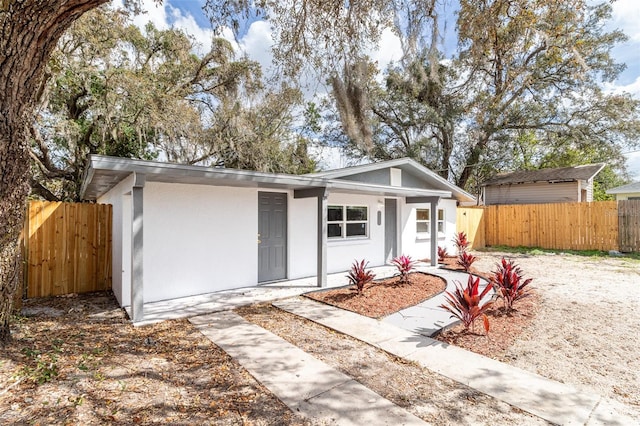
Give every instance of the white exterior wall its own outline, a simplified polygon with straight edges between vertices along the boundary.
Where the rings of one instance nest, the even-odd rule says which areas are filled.
[[[401,242],[399,254],[403,254],[408,255],[417,260],[420,259],[431,258],[431,236],[418,236],[416,232],[416,209],[430,208],[430,203],[420,204],[408,204],[401,202]],[[452,241],[455,235],[456,229],[456,200],[445,199],[440,201],[437,206],[438,209],[443,209],[445,216],[445,233],[438,235],[438,246],[446,247],[448,253],[453,254],[455,251],[455,247]]]
[[[329,239],[327,250],[327,273],[341,272],[348,270],[356,259],[360,260],[364,259],[369,262],[370,267],[384,265],[384,197],[347,194],[330,194],[328,198],[328,205],[347,205],[368,206],[368,238],[342,239]],[[378,208],[382,211],[383,216],[381,225],[377,224]],[[315,268],[311,275],[316,275]]]
[[[116,298],[122,307],[130,304],[130,277],[131,271],[130,267],[131,235],[131,204],[126,202],[131,197],[125,198],[123,194],[130,193],[133,183],[133,175],[126,178],[105,194],[97,199],[97,203],[112,204],[112,289]]]
[[[256,188],[240,188],[147,182],[143,190],[144,284],[144,303],[229,289],[256,285],[258,273],[258,201]],[[368,236],[364,238],[336,240],[330,238],[327,249],[327,273],[341,272],[349,269],[354,260],[366,259],[371,267],[384,265],[385,230],[384,225],[384,197],[367,195],[329,194],[328,205],[366,205],[368,209]],[[293,199],[293,191],[272,191],[288,193],[288,241],[287,278],[292,279],[315,276],[317,271],[317,198]],[[113,205],[113,291],[121,306],[129,306],[131,302],[131,199],[133,176],[124,180],[97,201]],[[403,198],[398,198],[398,254],[406,254],[417,260],[430,256],[430,239],[416,239],[415,209],[430,206],[421,204],[406,204]],[[439,245],[445,245],[453,253],[452,239],[455,231],[456,200],[442,200],[438,208],[445,208],[446,234],[439,237]],[[382,222],[378,224],[378,211]]]
[[[640,199],[640,192],[632,192],[628,193],[623,193],[615,194],[617,202],[618,201],[629,200],[630,198],[635,199]]]
[[[578,202],[579,188],[577,182],[570,182],[554,183],[540,182],[542,183],[519,184],[492,186],[485,187],[485,205],[504,204],[526,204],[568,202]]]
[[[317,197],[294,199],[291,195],[288,200],[288,277],[292,279],[308,277],[316,275],[317,269],[316,261],[317,257]]]
[[[149,302],[234,288],[255,285],[257,281],[258,256],[257,244],[258,222],[256,189],[221,187],[147,182],[144,189],[144,301]]]

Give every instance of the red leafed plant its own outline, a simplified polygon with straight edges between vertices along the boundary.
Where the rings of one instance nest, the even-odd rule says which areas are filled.
[[[400,275],[400,282],[405,283],[409,282],[408,276],[411,271],[415,269],[416,261],[412,260],[410,256],[402,255],[393,259],[392,262],[397,269]]]
[[[438,246],[437,251],[438,257],[438,261],[442,263],[448,255],[447,251],[445,247]]]
[[[528,286],[531,282],[533,278],[523,279],[521,268],[512,261],[502,258],[501,262],[496,265],[497,269],[493,271],[490,280],[493,287],[500,297],[503,299],[505,311],[509,312],[513,311],[513,303],[530,295],[530,288]]]
[[[470,242],[467,238],[467,236],[465,232],[462,231],[457,233],[456,234],[453,241],[457,249],[459,255],[460,254],[466,252],[470,244]]]
[[[466,272],[469,272],[470,269],[472,264],[477,260],[477,258],[469,253],[465,252],[461,252],[458,257],[457,262],[457,264],[463,267]]]
[[[369,264],[364,259],[359,262],[355,259],[348,276],[348,278],[351,284],[355,285],[357,290],[358,294],[363,294],[364,285],[370,282],[375,278],[375,274],[371,271],[367,271],[365,267]]]
[[[486,334],[489,332],[489,321],[486,312],[493,302],[489,300],[481,305],[481,300],[492,290],[492,285],[487,285],[483,291],[479,293],[480,279],[469,274],[468,282],[465,289],[460,282],[456,282],[456,288],[455,292],[445,291],[445,297],[448,303],[440,305],[440,307],[452,313],[452,317],[458,318],[463,323],[464,327],[468,330],[475,320],[482,316]]]

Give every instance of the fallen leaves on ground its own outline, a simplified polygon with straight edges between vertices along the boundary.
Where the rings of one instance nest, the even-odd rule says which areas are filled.
[[[79,296],[28,300],[23,307],[27,316],[16,317],[13,322],[13,341],[0,352],[0,424],[147,424],[288,425],[311,424],[294,414],[223,351],[209,341],[186,320],[167,321],[153,326],[132,327],[111,294],[99,293]]]

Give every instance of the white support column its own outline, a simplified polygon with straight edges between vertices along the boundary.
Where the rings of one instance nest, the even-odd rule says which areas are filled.
[[[431,244],[430,251],[431,249],[430,262],[431,266],[438,266],[438,260],[437,251],[438,243],[437,220],[438,217],[437,212],[437,206],[440,199],[432,199],[430,203],[431,226],[430,227],[431,238],[430,242]]]
[[[327,253],[328,231],[327,220],[328,222],[328,211],[327,192],[323,190],[323,193],[317,197],[317,216],[318,214],[317,229],[317,287],[327,287]]]
[[[131,257],[131,318],[134,323],[142,321],[144,317],[143,308],[143,263],[144,259],[143,252],[143,190],[146,180],[144,174],[139,174],[134,172],[134,181],[131,193],[132,195],[132,231],[131,240],[132,244]]]

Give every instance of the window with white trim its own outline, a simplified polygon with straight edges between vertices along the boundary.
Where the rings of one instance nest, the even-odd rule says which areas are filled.
[[[328,219],[327,223],[328,229],[328,238],[334,239],[358,237],[362,238],[368,236],[368,206],[333,205],[328,206]]]
[[[425,208],[423,209],[416,209],[416,231],[418,235],[425,236],[430,233],[431,229],[430,222],[431,218],[430,213],[430,208]],[[437,229],[438,235],[443,236],[445,233],[445,214],[444,209],[437,209]]]

